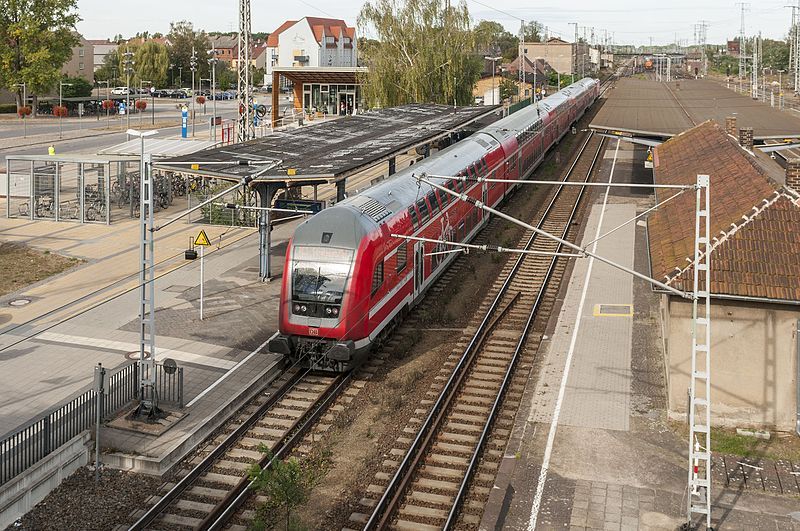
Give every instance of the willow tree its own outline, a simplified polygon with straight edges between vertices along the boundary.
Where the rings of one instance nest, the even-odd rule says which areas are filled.
[[[155,87],[165,86],[167,78],[167,73],[169,65],[169,58],[166,46],[155,41],[147,41],[137,48],[134,56],[135,64],[134,68],[135,74],[135,82],[137,83],[141,80],[146,80],[151,82]]]
[[[363,97],[369,106],[380,107],[412,103],[468,104],[472,101],[473,88],[479,77],[483,61],[474,54],[474,36],[470,26],[470,18],[465,1],[453,4],[446,0],[369,0],[363,7],[358,17],[359,33],[376,38],[361,53],[363,61],[370,71],[361,78]]]

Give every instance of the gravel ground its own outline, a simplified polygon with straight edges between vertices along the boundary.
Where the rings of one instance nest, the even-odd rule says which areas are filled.
[[[157,477],[107,469],[102,471],[100,481],[95,483],[93,470],[88,467],[82,467],[76,471],[22,518],[7,528],[7,531],[29,530],[42,531],[48,530],[69,531],[104,531],[113,529],[116,525],[126,520],[131,511],[141,506],[146,498],[155,492],[162,482]]]

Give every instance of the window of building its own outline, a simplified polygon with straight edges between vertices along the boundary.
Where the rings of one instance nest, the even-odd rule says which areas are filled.
[[[373,274],[372,282],[371,295],[373,295],[379,290],[382,285],[384,277],[383,272],[384,265],[382,259],[375,267]]]
[[[85,48],[79,48],[79,57],[84,57],[85,50],[83,49]]]
[[[79,68],[80,70],[84,70],[84,63],[82,62],[79,63]]]
[[[396,269],[398,273],[405,269],[407,262],[407,242],[403,241],[397,249],[397,265]]]

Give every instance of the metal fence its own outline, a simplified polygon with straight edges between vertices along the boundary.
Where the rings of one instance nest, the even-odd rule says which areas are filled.
[[[63,405],[53,408],[5,436],[0,442],[0,485],[4,484],[36,463],[86,429],[91,428],[97,421],[97,397],[94,388],[82,393]],[[108,380],[108,388],[101,401],[101,418],[105,420],[116,414],[139,395],[139,376],[138,363],[132,363],[115,372]],[[171,403],[182,409],[184,404],[183,385],[183,368],[179,367],[170,375],[164,368],[163,364],[155,363],[155,387],[160,403]]]
[[[96,422],[97,399],[95,390],[91,389],[82,393],[65,404],[49,411],[8,435],[0,441],[0,485],[4,484],[61,446]],[[115,413],[131,401],[136,393],[138,384],[138,375],[137,364],[133,363],[121,369],[109,377],[109,388],[101,402],[101,416],[105,418]]]

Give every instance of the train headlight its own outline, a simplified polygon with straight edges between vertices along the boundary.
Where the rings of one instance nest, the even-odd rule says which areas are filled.
[[[334,316],[338,316],[339,312],[339,308],[337,307],[333,307],[332,309],[332,313]]]
[[[306,313],[307,310],[307,306],[305,305],[301,305],[300,308],[301,313]]]
[[[300,312],[300,304],[295,303],[293,306],[293,310],[295,314],[301,313]]]
[[[332,313],[332,308],[330,306],[326,306],[328,307],[325,307],[325,312],[327,315],[331,315]]]

